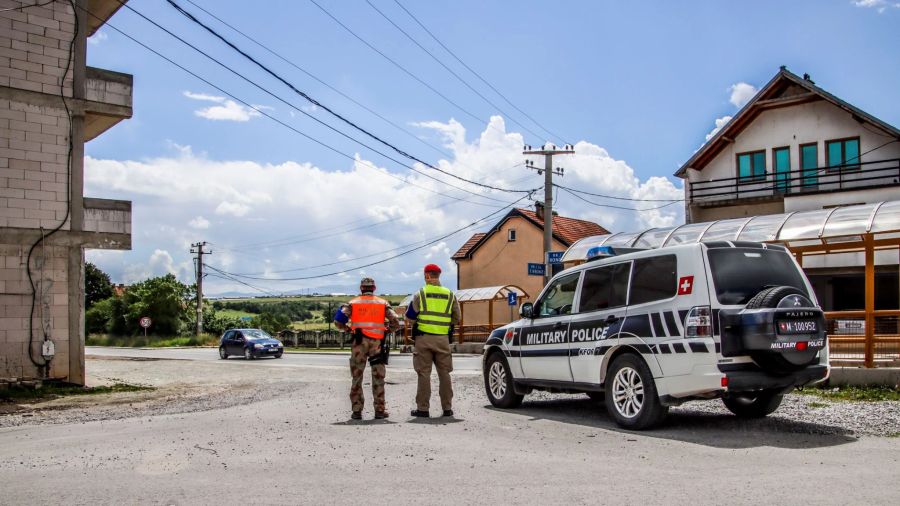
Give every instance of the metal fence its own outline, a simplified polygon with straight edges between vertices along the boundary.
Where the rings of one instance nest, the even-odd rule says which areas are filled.
[[[832,365],[858,367],[862,366],[879,367],[900,367],[900,310],[875,310],[870,321],[866,321],[866,311],[850,311],[826,312],[826,321],[829,344],[830,360]],[[867,332],[868,325],[872,327],[871,332]]]
[[[279,339],[281,339],[285,346],[301,348],[311,348],[315,349],[330,348],[349,349],[352,343],[350,334],[334,330],[329,331],[311,331],[283,332],[279,334]],[[402,336],[388,333],[387,337],[390,348],[398,348],[402,343]]]

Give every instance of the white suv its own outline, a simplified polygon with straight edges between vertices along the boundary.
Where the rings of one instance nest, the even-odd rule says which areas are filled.
[[[606,409],[620,426],[631,429],[646,429],[663,421],[669,407],[690,400],[721,397],[729,410],[741,417],[763,417],[777,409],[784,394],[796,387],[825,380],[829,373],[824,315],[817,303],[813,289],[791,254],[783,246],[758,243],[725,241],[673,246],[654,250],[618,252],[609,247],[593,248],[594,259],[555,275],[533,304],[527,303],[520,308],[521,319],[492,332],[485,344],[483,368],[486,394],[494,407],[515,408],[533,390],[587,394],[596,400],[605,397]]]

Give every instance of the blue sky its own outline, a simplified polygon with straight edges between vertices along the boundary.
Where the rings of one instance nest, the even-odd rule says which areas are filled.
[[[719,118],[729,116],[783,65],[798,74],[809,73],[818,85],[889,123],[900,125],[898,48],[900,44],[900,5],[895,1],[866,0],[729,2],[418,2],[399,0],[434,34],[513,103],[562,140],[545,133],[453,60],[392,0],[368,0],[495,104],[489,105],[449,74],[362,0],[315,0],[358,34],[467,111],[446,102],[354,38],[308,0],[247,2],[192,0],[326,82],[409,131],[403,133],[217,23],[185,0],[175,0],[315,98],[420,158],[467,177],[516,188],[534,188],[542,183],[522,167],[510,168],[522,160],[518,145],[549,141],[579,143],[579,154],[559,163],[569,169],[563,181],[590,191],[634,198],[677,198],[682,184],[670,175],[700,146]],[[134,116],[87,145],[87,194],[134,201],[134,250],[126,253],[94,252],[87,256],[122,282],[172,270],[187,281],[192,275],[185,241],[209,240],[221,249],[209,261],[229,273],[261,273],[265,279],[332,272],[326,268],[290,273],[273,272],[360,256],[435,237],[483,217],[496,209],[445,198],[366,173],[368,162],[391,174],[461,198],[472,197],[421,177],[337,135],[209,62],[123,7],[110,23],[290,125],[363,161],[356,164],[223,97],[222,93],[171,66],[106,26],[89,44],[89,64],[134,74]],[[286,282],[244,279],[273,292],[352,286],[358,274],[381,276],[392,292],[412,289],[419,281],[417,272],[426,259],[450,266],[448,255],[482,225],[399,260],[323,279]],[[133,0],[128,4],[319,119],[333,121],[180,15],[164,1]],[[593,220],[613,230],[676,224],[684,219],[678,205],[645,213],[594,207],[562,195],[558,206],[563,214]],[[392,221],[369,229],[298,243],[274,242],[345,224],[374,221]],[[250,290],[219,278],[208,285],[212,291]],[[487,195],[510,203],[518,197],[494,192]],[[353,261],[330,267],[335,271],[367,263]],[[240,244],[269,243],[241,250]],[[473,197],[483,205],[497,202]]]

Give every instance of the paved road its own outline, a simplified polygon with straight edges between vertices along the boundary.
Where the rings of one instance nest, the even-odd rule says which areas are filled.
[[[213,348],[124,348],[102,347],[86,347],[86,355],[110,357],[148,358],[205,361],[220,361],[217,350]],[[262,359],[249,362],[258,367],[334,366],[339,367],[347,367],[348,358],[347,354],[311,352],[313,353],[287,353],[280,359]],[[481,355],[456,355],[453,359],[454,370],[461,372],[481,372]],[[389,369],[412,369],[411,354],[392,353],[390,361]],[[234,357],[223,363],[245,363],[244,358]]]
[[[391,419],[373,421],[370,396],[361,422],[349,420],[349,376],[346,367],[277,367],[278,361],[147,360],[147,356],[135,358],[88,359],[89,381],[113,380],[156,385],[156,391],[70,398],[67,405],[0,416],[0,504],[212,504],[218,506],[233,504],[641,504],[895,504],[900,494],[900,438],[858,437],[844,428],[815,419],[805,422],[779,415],[760,420],[741,420],[720,411],[675,409],[665,427],[639,434],[618,429],[601,407],[582,396],[534,394],[517,410],[497,410],[487,404],[479,375],[454,373],[454,418],[409,418],[415,392],[415,373],[402,367],[388,375],[387,398]],[[175,350],[148,350],[143,355],[170,353]],[[435,398],[431,406],[435,416],[440,412]]]

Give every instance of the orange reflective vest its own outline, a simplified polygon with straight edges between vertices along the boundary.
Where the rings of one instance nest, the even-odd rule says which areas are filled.
[[[362,295],[350,301],[351,310],[350,321],[351,319],[350,327],[354,330],[360,330],[367,337],[375,339],[383,339],[387,328],[385,324],[386,312],[388,302],[378,297],[371,295]]]

